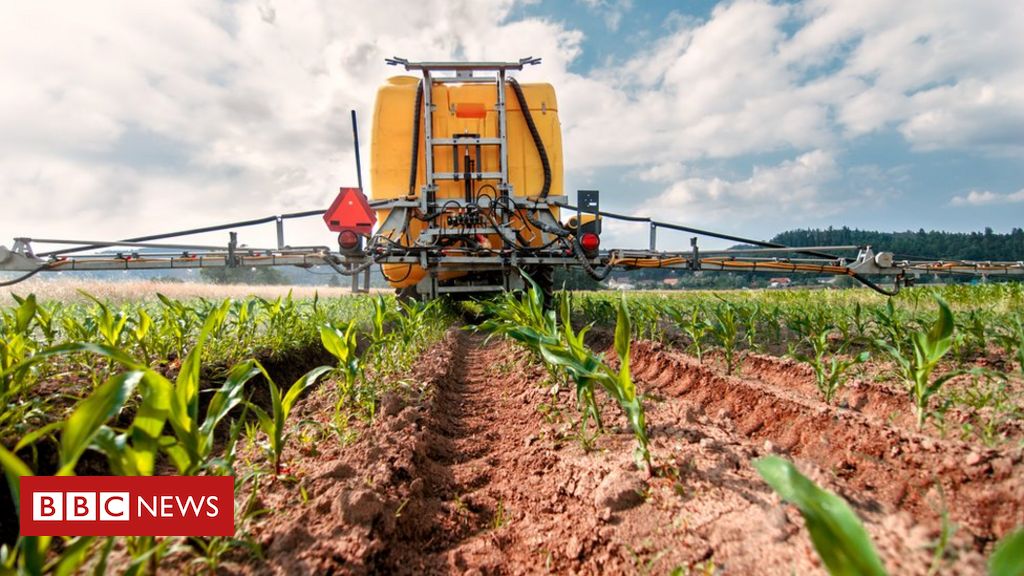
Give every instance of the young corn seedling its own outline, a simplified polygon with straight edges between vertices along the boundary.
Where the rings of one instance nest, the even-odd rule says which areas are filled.
[[[563,368],[572,376],[576,386],[577,403],[582,413],[580,430],[581,438],[588,443],[592,440],[587,433],[588,419],[593,418],[599,431],[603,429],[600,411],[594,393],[594,385],[597,378],[589,376],[601,365],[600,359],[591,352],[584,344],[584,339],[591,326],[584,326],[578,333],[573,330],[571,323],[571,311],[570,296],[566,291],[559,294],[559,302],[562,330],[562,339],[559,345],[546,344],[538,339],[537,345],[542,357],[552,365]],[[571,358],[580,364],[571,369],[567,358]]]
[[[945,373],[933,379],[932,375],[943,356],[951,349],[955,327],[953,315],[945,301],[935,295],[939,308],[939,316],[927,332],[919,331],[909,335],[913,355],[907,355],[901,348],[882,340],[876,340],[876,346],[887,353],[896,364],[899,372],[907,387],[914,406],[918,430],[922,428],[928,416],[929,401],[949,379],[964,373],[961,369]]]
[[[362,360],[357,353],[357,322],[353,320],[347,324],[343,330],[329,324],[320,326],[321,341],[326,350],[338,360],[338,371],[342,377],[340,384],[339,395],[336,405],[336,416],[340,415],[343,405],[355,401],[357,381],[363,370]]]
[[[894,306],[893,299],[887,299],[885,309],[877,309],[873,310],[875,328],[880,338],[876,338],[874,342],[884,341],[888,343],[890,347],[902,352],[906,347],[907,343],[906,338],[908,332],[907,321],[901,311]],[[887,352],[887,347],[881,349]]]
[[[295,381],[289,389],[283,395],[281,390],[262,366],[257,361],[252,361],[267,381],[271,396],[271,414],[256,405],[249,406],[255,412],[259,420],[261,428],[269,440],[269,449],[276,476],[281,474],[281,457],[289,435],[285,425],[294,405],[301,393],[314,384],[322,376],[333,369],[329,366],[321,366],[311,370]]]
[[[684,315],[682,311],[671,306],[665,307],[665,311],[673,320],[679,329],[691,340],[687,350],[691,350],[698,360],[698,364],[703,362],[704,341],[708,333],[711,329],[711,325],[706,320],[703,308],[698,305],[691,310],[688,316]]]
[[[712,333],[717,343],[721,346],[725,356],[727,374],[731,374],[734,367],[734,360],[736,347],[738,339],[738,321],[735,306],[728,302],[723,302],[713,309],[714,321],[712,325]]]
[[[59,428],[61,432],[58,456],[57,476],[72,476],[80,458],[104,427],[105,422],[117,414],[137,386],[142,383],[146,374],[139,370],[133,370],[110,378],[77,404],[68,420],[47,427],[25,437],[10,452],[0,445],[0,466],[4,471],[15,509],[19,513],[19,477],[33,475],[31,469],[14,453],[34,442],[46,432]],[[1,561],[7,570],[30,574],[57,573],[72,573],[85,561],[93,538],[69,539],[64,548],[54,557],[47,555],[52,537],[21,536]],[[140,433],[162,427],[166,411],[153,406],[159,401],[144,401],[136,420]],[[161,396],[162,391],[150,388],[144,391],[144,396]],[[156,444],[154,435],[151,452],[155,452]]]
[[[845,383],[845,372],[854,365],[867,361],[870,356],[869,352],[865,351],[856,356],[850,357],[842,357],[850,342],[843,342],[835,352],[831,352],[829,340],[830,332],[826,330],[815,336],[804,338],[810,344],[813,354],[804,354],[794,350],[789,353],[797,360],[811,365],[814,370],[817,387],[822,394],[826,403],[830,403]]]
[[[859,519],[842,498],[821,488],[804,476],[787,460],[773,455],[753,462],[756,468],[764,480],[785,500],[795,505],[803,517],[815,549],[832,576],[884,576],[886,572],[870,538]]]
[[[650,453],[643,405],[631,378],[629,354],[632,330],[624,296],[618,306],[615,334],[615,348],[620,361],[620,367],[618,371],[612,369],[597,355],[583,345],[582,340],[585,329],[569,338],[572,328],[563,324],[565,340],[556,344],[540,343],[541,355],[546,362],[562,367],[582,387],[592,389],[596,382],[617,402],[625,414],[637,441],[634,457],[637,467],[643,470],[650,470]],[[569,319],[563,315],[563,323]]]
[[[85,291],[79,289],[79,293],[94,302],[96,306],[92,316],[89,320],[95,330],[103,339],[103,343],[114,348],[119,347],[129,316],[122,311],[113,311],[107,304]]]
[[[998,337],[1002,346],[1007,353],[1013,355],[1021,375],[1024,376],[1024,321],[1018,316],[1013,318],[1004,332],[1000,333]]]
[[[759,333],[760,322],[763,312],[760,302],[752,302],[749,307],[744,307],[742,317],[744,321],[744,337],[748,349],[757,351],[761,349],[761,343],[758,337]]]

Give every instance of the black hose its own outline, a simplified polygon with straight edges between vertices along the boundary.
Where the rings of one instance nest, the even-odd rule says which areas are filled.
[[[51,267],[48,265],[43,265],[18,277],[12,280],[6,281],[0,281],[0,287],[5,287],[14,285],[26,280],[39,273]]]
[[[604,269],[599,271],[593,268],[578,239],[574,237],[570,241],[572,244],[573,251],[586,273],[593,279],[600,282],[605,280],[610,274],[614,267],[610,265],[605,266]]]
[[[882,287],[860,274],[855,272],[850,274],[852,278],[871,289],[883,295],[891,297],[897,295],[899,291],[899,278],[898,276],[893,290],[888,290]]]
[[[525,96],[519,83],[513,78],[509,78],[508,83],[512,88],[522,112],[540,158],[542,165],[544,178],[544,182],[539,197],[543,199],[547,197],[550,191],[551,181],[552,177],[550,164],[545,147],[528,106]]]
[[[120,240],[120,242],[145,242],[169,238],[192,235],[234,228],[252,226],[287,219],[302,218],[322,215],[326,210],[320,209],[285,214],[223,224],[173,232],[136,237]],[[38,256],[54,256],[85,251],[87,250],[105,248],[113,245],[100,243],[39,253]]]
[[[418,153],[419,147],[420,127],[422,116],[422,105],[424,94],[424,89],[423,82],[421,79],[418,85],[415,101],[414,122],[413,126],[411,166],[409,180],[409,195],[416,195],[415,187],[418,169]]]
[[[332,257],[328,256],[324,258],[324,262],[337,273],[346,276],[353,276],[365,271],[374,264],[374,260],[369,260],[351,269],[342,268],[335,263],[333,261]]]

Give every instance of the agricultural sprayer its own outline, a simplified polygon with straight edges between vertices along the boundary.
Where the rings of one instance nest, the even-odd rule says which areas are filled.
[[[559,110],[553,86],[541,83],[520,84],[510,73],[541,62],[537,57],[511,62],[412,62],[396,57],[386,62],[421,76],[395,76],[378,90],[372,127],[370,199],[363,194],[357,127],[352,113],[359,187],[343,188],[329,208],[112,241],[15,237],[12,249],[0,246],[0,271],[24,273],[5,284],[20,282],[37,273],[70,270],[114,270],[326,265],[352,279],[353,289],[368,288],[370,267],[376,266],[400,295],[428,300],[444,294],[478,295],[522,288],[526,273],[546,290],[552,289],[552,271],[559,267],[580,269],[598,281],[617,269],[666,268],[689,271],[789,272],[847,276],[889,295],[921,274],[1024,275],[1024,263],[898,259],[871,246],[789,247],[647,218],[601,211],[598,191],[579,191],[573,205],[563,190],[563,164]],[[330,230],[338,233],[338,247],[286,245],[283,228],[286,220],[322,216]],[[607,249],[601,245],[602,224],[610,220],[640,222],[650,229],[647,249]],[[259,249],[238,244],[237,228],[274,223],[277,228],[277,247]],[[665,251],[656,247],[659,229],[693,233],[689,251]],[[227,247],[160,241],[216,231],[230,231]],[[733,241],[746,246],[727,250],[700,250],[698,235]],[[34,248],[41,243],[71,246],[40,253]],[[874,283],[880,275],[894,279],[891,291]],[[837,251],[857,256],[840,257]]]

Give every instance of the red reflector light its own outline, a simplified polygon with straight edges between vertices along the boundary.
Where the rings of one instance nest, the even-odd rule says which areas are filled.
[[[359,244],[360,238],[353,230],[344,230],[339,235],[339,244],[342,249],[349,250],[356,248]]]
[[[472,118],[481,119],[486,117],[486,109],[483,103],[471,103],[461,102],[455,104],[455,114],[457,118]]]
[[[580,244],[584,251],[589,252],[597,251],[600,245],[600,239],[598,235],[591,232],[586,232],[580,238]]]

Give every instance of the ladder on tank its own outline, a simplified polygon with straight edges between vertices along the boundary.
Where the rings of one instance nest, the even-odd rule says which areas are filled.
[[[474,182],[486,182],[494,187],[497,196],[508,198],[512,193],[512,186],[509,180],[507,107],[506,101],[507,71],[521,71],[525,66],[541,64],[541,58],[526,57],[514,62],[411,62],[402,58],[395,57],[386,59],[386,64],[403,66],[407,71],[420,71],[423,76],[423,129],[425,182],[420,191],[419,208],[424,215],[454,207],[461,209],[480,206],[473,187]],[[436,108],[433,98],[433,85],[448,83],[468,83],[493,84],[496,90],[497,137],[485,137],[480,134],[455,134],[448,138],[434,138],[433,114]],[[480,284],[449,286],[440,286],[434,274],[428,274],[418,292],[432,298],[444,293],[497,292],[517,288],[511,284],[518,280],[518,275],[505,272],[502,284]],[[436,196],[439,181],[464,181],[466,193],[462,199],[445,199],[439,203]],[[444,172],[435,171],[435,149],[450,149],[452,160],[452,171]],[[483,170],[483,147],[498,147],[498,170]],[[432,220],[427,220],[427,226],[420,234],[420,239],[431,240],[446,233],[447,228],[439,226]],[[494,234],[494,227],[479,225],[459,228],[459,234]],[[463,152],[461,165],[459,150]]]

